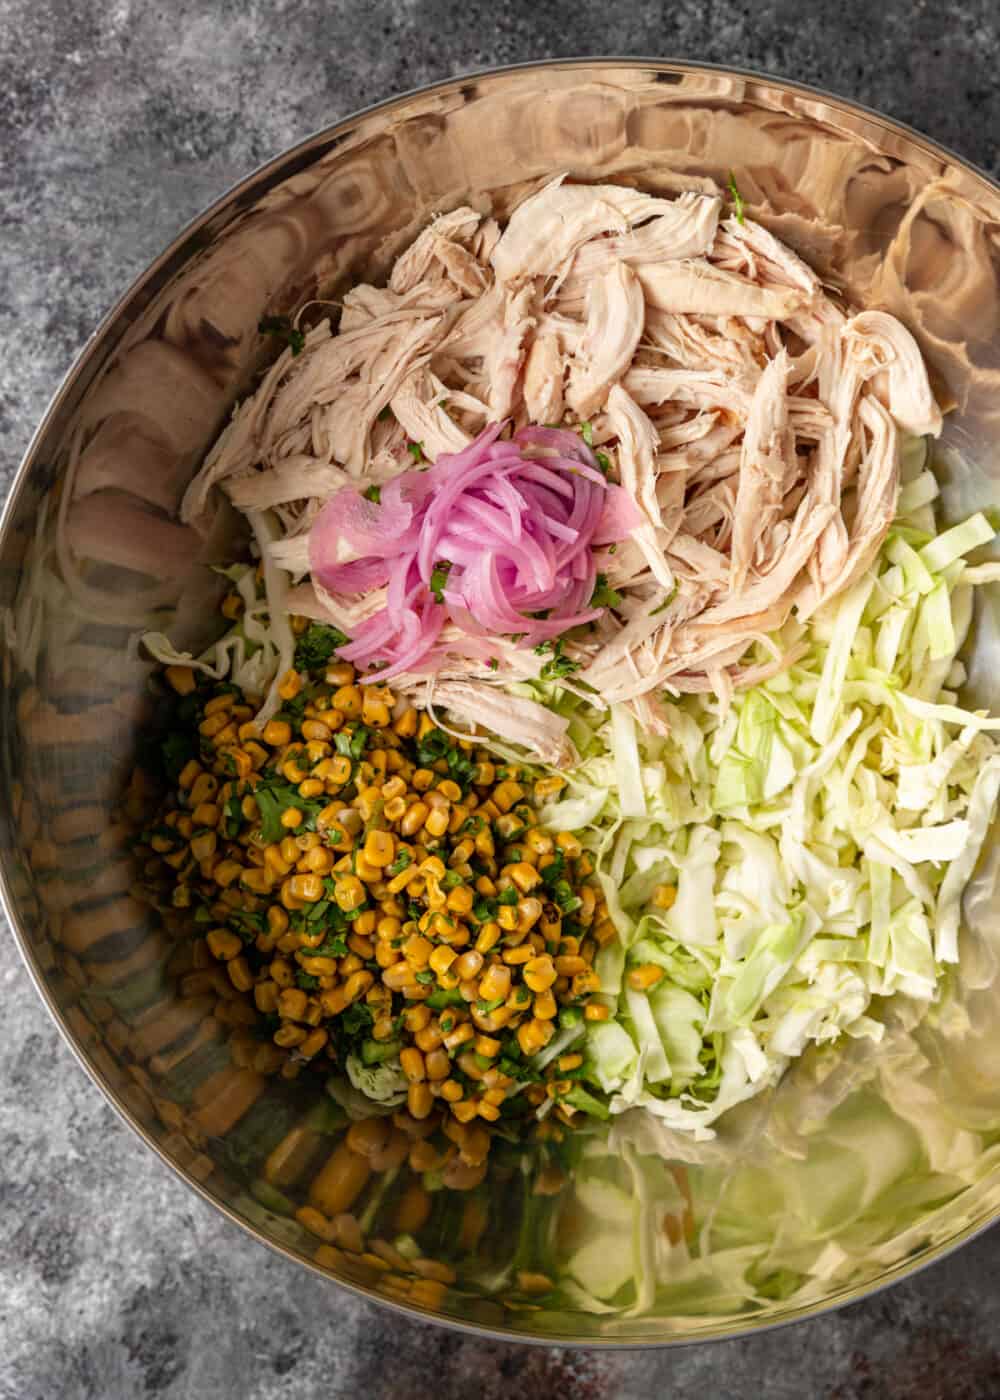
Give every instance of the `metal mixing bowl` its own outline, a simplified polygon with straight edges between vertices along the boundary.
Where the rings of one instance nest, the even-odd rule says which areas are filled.
[[[336,1142],[316,1128],[305,1089],[227,1067],[226,1030],[214,993],[190,994],[184,941],[132,896],[131,836],[149,799],[130,779],[137,746],[157,716],[137,638],[151,624],[189,646],[207,636],[217,578],[206,565],[226,559],[231,540],[198,538],[175,518],[181,492],[266,352],[256,323],[362,279],[375,280],[432,214],[466,201],[493,205],[500,216],[538,179],[563,170],[580,179],[630,180],[655,191],[723,185],[733,169],[749,207],[855,302],[889,308],[916,332],[949,415],[937,461],[949,517],[995,501],[1000,451],[1000,191],[959,160],[896,124],[814,91],[745,74],[658,62],[592,61],[523,67],[440,84],[343,121],[261,168],[195,221],[135,283],[92,337],[47,411],[8,499],[0,544],[3,668],[3,899],[37,987],[81,1063],[134,1130],[196,1190],[260,1239],[346,1285],[417,1312],[364,1260],[324,1249],[289,1213]],[[507,1160],[478,1198],[435,1192],[420,1247],[455,1260],[459,1280],[429,1317],[524,1338],[646,1344],[719,1337],[807,1315],[899,1278],[983,1228],[1000,1211],[1000,1018],[995,1011],[991,857],[968,906],[965,958],[945,1012],[919,1022],[896,1008],[884,1046],[807,1055],[772,1097],[728,1118],[714,1143],[673,1144],[665,1167],[641,1122],[620,1133],[612,1150],[632,1214],[601,1220],[602,1204],[568,1186],[553,1216],[550,1198],[533,1193],[532,1167]],[[641,1278],[601,1311],[587,1310],[571,1289],[532,1299],[519,1295],[508,1268],[540,1247],[555,1274],[584,1229]],[[995,612],[985,605],[969,658],[970,692],[978,703],[998,703]],[[371,1184],[357,1203],[373,1235],[390,1233],[401,1177],[378,1204]],[[300,1136],[281,1167],[267,1155],[290,1128]]]

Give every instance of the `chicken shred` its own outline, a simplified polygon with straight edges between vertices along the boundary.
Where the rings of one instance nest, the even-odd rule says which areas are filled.
[[[504,226],[467,206],[438,216],[396,260],[386,287],[356,286],[343,297],[339,329],[326,319],[308,329],[300,355],[285,350],[234,414],[182,500],[181,519],[207,533],[216,485],[242,510],[274,510],[286,535],[269,546],[270,559],[303,581],[289,595],[295,611],[349,630],[384,605],[384,589],[359,597],[332,597],[308,580],[309,527],[324,502],[345,485],[379,485],[413,466],[414,443],[430,461],[465,447],[488,422],[589,424],[592,437],[642,517],[625,541],[598,549],[597,567],[621,599],[564,650],[599,703],[624,702],[659,733],[667,721],[659,694],[714,690],[724,697],[789,665],[795,654],[795,626],[773,639],[794,614],[803,619],[869,567],[897,507],[900,434],[939,434],[941,419],[917,345],[902,323],[879,309],[852,313],[829,294],[814,271],[761,225],[722,216],[722,199],[694,191],[667,199],[617,185],[577,185],[561,177],[524,198]],[[465,632],[450,626],[432,700],[559,765],[573,756],[562,720],[501,684],[536,677],[544,660],[508,638],[496,638],[495,666],[462,649]],[[418,692],[427,677],[401,677],[402,688]]]

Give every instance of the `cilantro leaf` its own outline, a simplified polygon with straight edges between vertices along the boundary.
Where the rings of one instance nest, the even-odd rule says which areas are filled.
[[[572,674],[580,669],[580,663],[562,654],[563,641],[559,637],[552,646],[552,657],[542,665],[539,676],[542,681],[554,681]]]
[[[745,202],[738,188],[734,172],[730,170],[727,184],[733,203],[735,216],[740,224],[745,224]]]
[[[452,565],[449,561],[437,560],[431,574],[429,588],[436,602],[443,603],[443,589],[446,584]]]
[[[668,592],[661,603],[655,608],[651,610],[649,616],[655,616],[664,611],[670,604],[673,600],[676,593],[676,587]]]
[[[294,658],[295,670],[316,671],[326,666],[337,649],[348,642],[348,637],[337,628],[313,622],[297,640]]]
[[[176,782],[182,770],[191,759],[198,757],[198,748],[196,739],[193,734],[180,731],[173,731],[164,738],[160,747],[163,765],[168,779]]]
[[[257,786],[254,795],[261,817],[261,830],[264,841],[270,844],[280,841],[289,832],[281,823],[282,813],[293,808],[297,809],[304,815],[298,831],[314,830],[317,815],[322,809],[326,799],[312,800],[303,798],[292,785],[274,780],[269,780]]]
[[[259,333],[273,336],[282,339],[291,350],[293,357],[301,353],[305,345],[305,335],[301,330],[294,326],[288,316],[269,316],[263,318],[258,324]]]
[[[619,607],[622,602],[622,595],[608,585],[607,576],[601,572],[596,575],[595,588],[590,601],[590,607]]]
[[[353,1037],[369,1029],[373,1023],[373,1015],[369,1007],[363,1003],[355,1003],[346,1009],[339,1019],[341,1027],[346,1035]]]
[[[224,826],[226,837],[233,838],[238,835],[243,821],[242,810],[242,799],[237,794],[233,794],[226,803],[224,809]]]
[[[359,726],[351,731],[339,730],[334,737],[335,748],[338,753],[356,760],[360,759],[365,751],[370,737],[370,730],[364,726]]]
[[[380,504],[380,495],[381,497],[380,487],[376,485],[372,485],[365,490],[364,497],[368,500],[376,504]]]
[[[407,449],[417,464],[421,463],[424,459],[422,443],[418,442],[412,442],[407,445]]]

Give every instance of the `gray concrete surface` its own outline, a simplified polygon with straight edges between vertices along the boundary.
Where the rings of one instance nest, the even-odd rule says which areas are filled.
[[[745,65],[823,85],[902,118],[1000,174],[1000,11],[995,0],[885,0],[881,2],[797,0],[536,3],[427,0],[275,0],[108,0],[0,0],[0,483],[6,484],[55,385],[104,309],[184,222],[236,178],[310,130],[384,95],[474,67],[541,56],[612,52],[682,56]],[[565,1400],[691,1400],[919,1397],[977,1400],[1000,1397],[1000,1234],[991,1233],[935,1269],[875,1299],[803,1326],[711,1348],[609,1355],[486,1344],[390,1318],[321,1284],[248,1240],[175,1181],[121,1125],[57,1039],[4,931],[0,928],[0,977],[4,1024],[0,1045],[0,1400],[199,1400],[288,1400],[319,1396],[398,1399],[511,1396]]]

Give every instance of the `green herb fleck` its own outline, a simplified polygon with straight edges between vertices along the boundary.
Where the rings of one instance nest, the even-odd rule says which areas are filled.
[[[733,202],[734,212],[738,222],[742,225],[745,224],[745,205],[744,200],[738,188],[734,172],[730,170],[727,184]]]
[[[651,610],[649,616],[655,616],[666,610],[674,599],[676,592],[676,587],[668,592],[661,603],[655,608]]]
[[[376,504],[380,504],[380,487],[376,485],[372,485],[364,491],[364,498]]]
[[[409,851],[401,850],[396,859],[387,869],[386,873],[391,879],[399,875],[412,864],[413,856]]]
[[[336,650],[348,642],[348,637],[337,628],[313,622],[297,640],[294,657],[295,669],[309,672],[321,669],[328,664]]]
[[[288,316],[269,316],[262,319],[258,324],[258,331],[262,334],[271,335],[284,340],[290,349],[293,357],[299,355],[305,346],[305,335],[301,330],[294,326]]]
[[[347,1036],[356,1036],[359,1031],[366,1030],[373,1024],[373,1015],[369,1007],[363,1003],[356,1003],[344,1010],[339,1019],[339,1025]]]
[[[542,667],[539,674],[539,678],[544,681],[554,681],[572,674],[580,669],[580,663],[563,655],[562,650],[563,643],[560,637],[551,646],[552,656]],[[535,648],[537,653],[543,648]]]
[[[607,576],[599,572],[596,577],[595,588],[590,601],[590,607],[609,607],[614,608],[620,606],[622,602],[622,595],[608,585]]]
[[[424,459],[422,443],[418,442],[412,442],[407,445],[407,449],[417,464],[421,463]]]
[[[446,584],[452,565],[449,561],[439,560],[435,564],[431,574],[429,588],[436,602],[443,603],[443,590]]]

